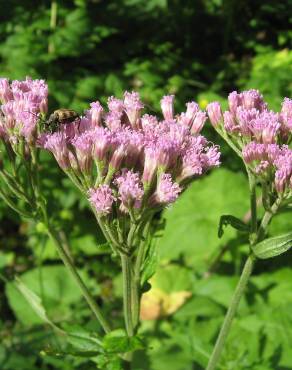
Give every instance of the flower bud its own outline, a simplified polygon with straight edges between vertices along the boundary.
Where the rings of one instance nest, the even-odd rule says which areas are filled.
[[[221,107],[219,103],[220,102],[213,102],[209,104],[208,105],[206,109],[207,109],[208,114],[211,124],[215,127],[217,127],[221,121],[222,120],[222,116]]]

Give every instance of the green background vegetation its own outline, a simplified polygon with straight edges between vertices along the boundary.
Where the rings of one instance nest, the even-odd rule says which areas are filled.
[[[92,0],[58,1],[0,0],[0,75],[19,80],[27,75],[48,80],[50,91],[50,110],[59,107],[73,108],[80,112],[88,107],[88,103],[97,99],[105,102],[108,95],[120,96],[125,89],[139,91],[151,110],[158,111],[160,98],[167,93],[177,94],[176,110],[184,109],[185,101],[197,100],[203,109],[212,100],[226,101],[227,94],[235,89],[257,88],[261,90],[272,109],[278,110],[283,96],[291,97],[292,51],[288,49],[292,38],[291,24],[292,2],[273,0],[146,0]],[[149,339],[149,350],[135,357],[135,369],[164,370],[200,370],[205,366],[237,280],[247,249],[246,237],[228,228],[221,240],[216,236],[220,214],[232,214],[240,218],[248,217],[248,185],[240,163],[209,127],[203,131],[208,137],[222,145],[223,166],[190,187],[176,204],[161,216],[166,226],[157,231],[156,240],[159,256],[158,271],[152,282],[154,288],[162,294],[164,305],[168,307],[157,320],[144,321],[141,330]],[[24,222],[0,201],[0,276],[11,282],[0,281],[0,370],[96,369],[96,363],[83,358],[50,356],[43,351],[50,344],[58,345],[60,340],[39,318],[16,290],[12,279],[16,274],[35,292],[41,296],[50,319],[62,327],[78,325],[93,331],[100,331],[78,290],[65,271],[49,241],[32,224]],[[221,370],[292,370],[292,275],[291,252],[275,259],[259,262],[232,329],[221,363]],[[104,310],[110,315],[116,327],[122,322],[119,265],[112,261],[107,249],[100,246],[105,241],[96,231],[95,222],[85,202],[48,155],[44,157],[43,174],[48,191],[48,199],[52,212],[69,237],[71,251],[83,275],[96,297],[102,297]],[[277,216],[271,225],[270,236],[292,230],[291,213]],[[179,309],[178,300],[186,291],[189,297]]]

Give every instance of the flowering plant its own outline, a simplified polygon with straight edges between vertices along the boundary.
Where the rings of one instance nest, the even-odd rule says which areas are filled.
[[[52,240],[65,264],[83,293],[85,299],[106,333],[111,334],[110,320],[104,317],[103,313],[78,273],[69,251],[64,247],[60,233],[49,214],[47,205],[48,201],[44,196],[42,180],[39,175],[40,161],[40,151],[44,149],[52,152],[59,165],[89,202],[98,224],[114,254],[121,259],[124,299],[124,317],[127,337],[131,338],[136,335],[139,323],[140,301],[144,285],[151,276],[148,267],[151,257],[150,243],[153,226],[153,217],[164,208],[175,202],[179,196],[194,179],[204,174],[207,170],[220,164],[218,147],[207,141],[200,133],[207,118],[195,102],[188,103],[186,112],[175,115],[173,106],[174,96],[165,96],[161,101],[162,117],[142,113],[144,106],[137,92],[125,92],[123,100],[109,97],[106,112],[99,102],[93,102],[83,116],[70,123],[59,124],[56,132],[46,132],[42,129],[47,109],[47,98],[48,90],[44,81],[27,79],[23,81],[14,81],[10,84],[7,79],[0,79],[0,97],[1,101],[0,136],[7,154],[0,172],[2,178],[6,185],[6,190],[2,189],[0,194],[5,202],[21,215],[37,222]],[[129,346],[117,352],[129,352],[135,349],[133,340]]]
[[[230,214],[221,217],[219,231],[219,237],[223,234],[223,225],[229,224],[239,230],[249,233],[250,253],[243,269],[241,277],[231,302],[207,368],[209,370],[215,369],[222,351],[224,344],[241,297],[252,272],[255,260],[270,258],[286,252],[292,246],[292,233],[266,239],[267,228],[273,216],[280,212],[291,209],[292,203],[292,150],[290,146],[292,141],[292,99],[285,98],[280,112],[276,113],[270,110],[258,90],[249,90],[241,93],[233,92],[228,96],[229,109],[223,113],[219,102],[212,102],[207,107],[209,118],[214,128],[224,139],[243,161],[249,178],[251,219],[250,226]],[[265,213],[262,218],[258,220],[259,209],[262,204]],[[260,190],[260,198],[256,196]]]
[[[174,117],[173,106],[174,96],[166,96],[160,101],[164,119],[160,120],[155,116],[141,113],[144,106],[137,92],[125,92],[123,100],[112,97],[108,98],[108,109],[106,113],[99,102],[91,103],[91,107],[79,121],[61,127],[60,131],[42,136],[41,145],[52,152],[60,166],[74,183],[89,200],[98,223],[114,253],[121,257],[124,280],[124,313],[127,332],[130,337],[136,333],[139,320],[139,304],[142,290],[141,281],[148,253],[147,246],[153,216],[165,207],[174,202],[191,181],[213,167],[219,165],[219,152],[217,147],[207,142],[200,132],[207,117],[194,102],[187,103],[187,111]]]

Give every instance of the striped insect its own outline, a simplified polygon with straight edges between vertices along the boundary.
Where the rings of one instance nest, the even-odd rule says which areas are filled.
[[[44,121],[44,130],[52,133],[56,131],[60,128],[60,125],[65,124],[71,123],[77,120],[80,122],[80,117],[79,115],[76,111],[68,109],[63,108],[56,110],[49,116],[48,120]]]

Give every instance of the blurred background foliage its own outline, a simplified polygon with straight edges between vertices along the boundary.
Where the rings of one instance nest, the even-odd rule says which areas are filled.
[[[50,90],[50,110],[60,107],[72,108],[80,112],[88,107],[89,102],[99,99],[104,103],[109,95],[121,96],[124,90],[138,90],[151,111],[158,111],[160,98],[167,93],[176,93],[176,109],[184,109],[185,101],[196,100],[203,109],[212,99],[226,104],[227,94],[235,89],[257,88],[261,90],[272,109],[278,110],[283,96],[291,97],[292,52],[289,48],[292,40],[291,22],[292,2],[273,0],[106,0],[45,1],[41,0],[0,0],[0,75],[14,79],[22,79],[27,75],[48,80]],[[247,240],[235,231],[227,229],[222,240],[217,238],[218,219],[222,213],[248,218],[248,187],[240,162],[208,126],[204,133],[222,146],[223,167],[191,186],[176,205],[162,215],[156,235],[156,244],[159,257],[157,274],[151,280],[152,288],[143,298],[141,330],[149,337],[149,348],[146,354],[137,354],[134,369],[165,370],[198,370],[204,368],[237,280],[247,248]],[[23,221],[1,202],[0,207],[0,370],[75,369],[117,368],[115,364],[73,357],[51,356],[45,349],[61,340],[50,328],[43,323],[16,289],[13,279],[17,274],[32,291],[41,296],[49,318],[60,326],[76,324],[93,331],[100,330],[61,264],[51,244],[35,226]],[[291,254],[258,263],[247,294],[236,318],[220,368],[228,370],[292,370],[292,275]],[[52,213],[67,235],[69,247],[84,278],[117,328],[121,323],[121,289],[119,264],[112,261],[85,201],[63,175],[49,155],[44,154],[42,172]],[[276,216],[270,228],[271,236],[292,229],[291,213]]]

